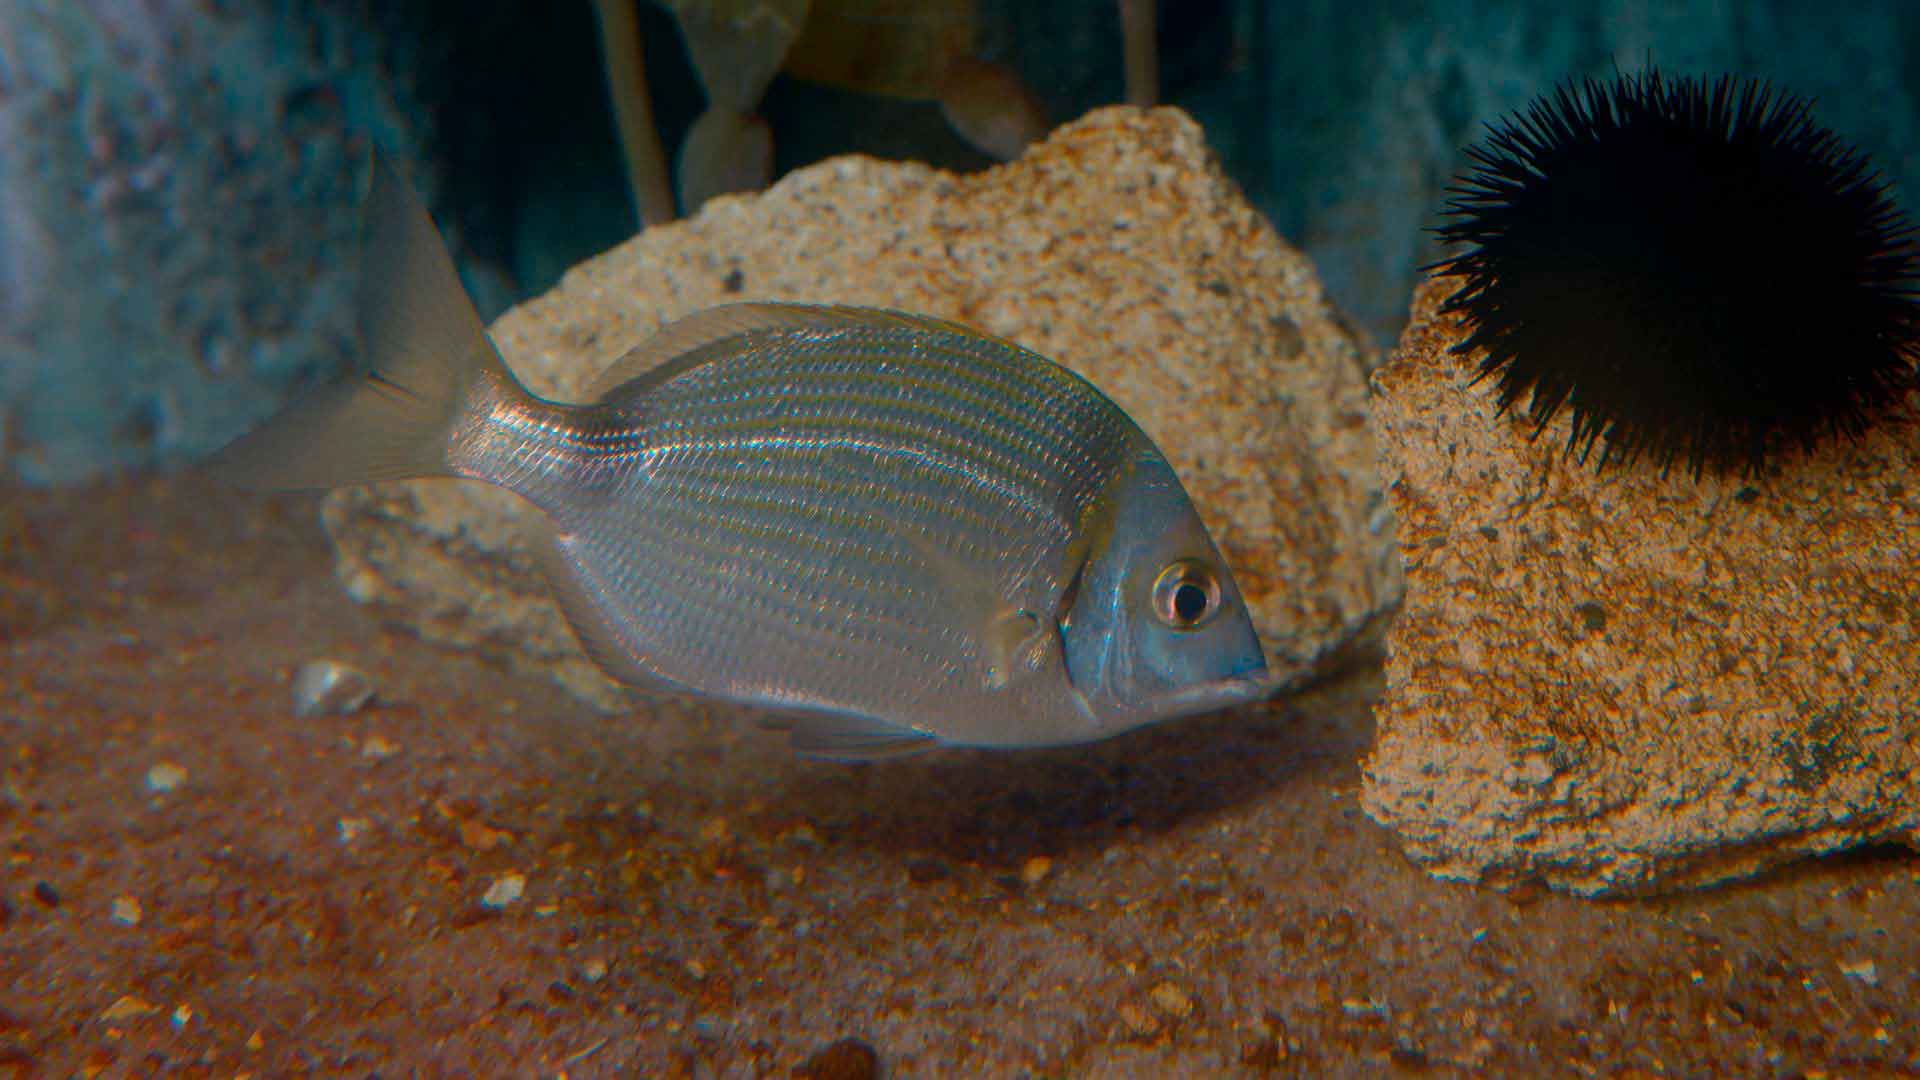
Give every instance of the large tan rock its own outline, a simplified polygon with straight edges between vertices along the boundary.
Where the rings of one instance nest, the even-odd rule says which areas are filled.
[[[1400,578],[1368,427],[1362,348],[1332,310],[1306,258],[1284,244],[1219,171],[1197,126],[1179,111],[1114,108],[1064,127],[1017,162],[971,177],[859,158],[838,158],[795,172],[759,195],[715,200],[693,219],[653,230],[572,270],[555,290],[500,317],[492,332],[508,361],[537,393],[576,399],[593,374],[667,321],[718,303],[752,298],[887,305],[957,319],[1035,349],[1086,375],[1125,408],[1169,455],[1238,576],[1277,672],[1298,681],[1334,662],[1399,594]],[[325,505],[342,575],[352,593],[439,640],[481,648],[525,669],[548,672],[589,700],[613,708],[623,697],[578,651],[519,540],[517,500],[477,484],[427,480],[337,492]]]
[[[1531,443],[1525,417],[1497,418],[1488,385],[1468,386],[1475,363],[1446,352],[1465,332],[1435,310],[1455,282],[1424,285],[1399,348],[1374,377],[1376,422],[1407,570],[1406,601],[1389,635],[1388,688],[1377,709],[1378,741],[1365,769],[1363,806],[1399,833],[1409,854],[1443,876],[1508,884],[1533,879],[1586,895],[1701,885],[1752,873],[1795,857],[1883,839],[1913,842],[1920,819],[1920,429],[1911,413],[1880,425],[1862,441],[1784,460],[1776,472],[1752,482],[1637,466],[1599,474],[1563,457],[1569,423],[1564,415]]]

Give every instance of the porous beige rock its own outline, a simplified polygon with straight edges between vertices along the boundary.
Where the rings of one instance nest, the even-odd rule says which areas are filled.
[[[1401,581],[1367,422],[1363,348],[1328,303],[1308,261],[1284,243],[1220,172],[1197,126],[1180,111],[1110,108],[1062,128],[1015,163],[970,176],[849,156],[793,172],[763,194],[714,200],[694,219],[655,229],[572,270],[556,289],[503,315],[491,330],[507,360],[535,392],[577,400],[595,373],[666,322],[717,303],[753,298],[884,305],[950,317],[1030,347],[1089,377],[1130,413],[1170,456],[1242,584],[1276,672],[1298,681],[1336,661],[1398,596]],[[604,708],[620,705],[624,696],[579,653],[519,537],[523,509],[512,496],[477,484],[429,480],[336,492],[324,508],[343,578],[353,594],[441,641],[480,648],[524,669],[543,671]]]
[[[1465,328],[1436,310],[1454,282],[1426,283],[1399,348],[1374,376],[1376,425],[1407,572],[1406,600],[1388,636],[1387,692],[1376,708],[1378,739],[1365,768],[1363,807],[1398,832],[1408,853],[1440,875],[1505,885],[1534,879],[1581,894],[1640,892],[1706,884],[1750,874],[1793,858],[1867,842],[1914,839],[1920,815],[1920,394],[1862,440],[1787,458],[1762,478],[1701,476],[1643,465],[1597,473],[1565,457],[1566,415],[1531,442],[1525,417],[1497,417],[1488,385],[1469,386],[1475,361],[1448,354]]]

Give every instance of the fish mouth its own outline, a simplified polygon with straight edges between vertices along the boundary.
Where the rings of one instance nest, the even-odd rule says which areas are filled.
[[[1257,670],[1184,687],[1168,695],[1162,703],[1169,716],[1182,716],[1222,710],[1261,700],[1272,694],[1277,688],[1262,664]]]

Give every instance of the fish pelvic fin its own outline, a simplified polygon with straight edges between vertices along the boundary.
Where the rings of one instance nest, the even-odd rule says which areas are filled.
[[[365,213],[362,283],[359,297],[361,362],[343,378],[309,393],[276,416],[211,456],[206,466],[217,479],[249,489],[306,490],[417,476],[456,475],[448,459],[454,428],[462,416],[477,406],[476,394],[522,393],[489,339],[427,211],[417,195],[376,155]]]

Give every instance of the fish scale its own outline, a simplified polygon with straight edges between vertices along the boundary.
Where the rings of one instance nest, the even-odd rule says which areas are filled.
[[[214,468],[246,487],[311,488],[417,476],[450,476],[497,484],[539,510],[541,549],[560,604],[587,652],[616,678],[773,710],[802,750],[852,758],[897,753],[939,742],[1005,747],[1083,742],[1175,715],[1245,702],[1268,690],[1263,654],[1235,583],[1170,466],[1138,427],[1091,384],[1031,351],[937,319],[875,309],[754,303],[718,307],[669,325],[608,368],[595,402],[575,406],[537,399],[512,378],[464,295],[431,222],[410,191],[377,166],[368,211],[371,254],[362,300],[363,365],[219,453]]]

